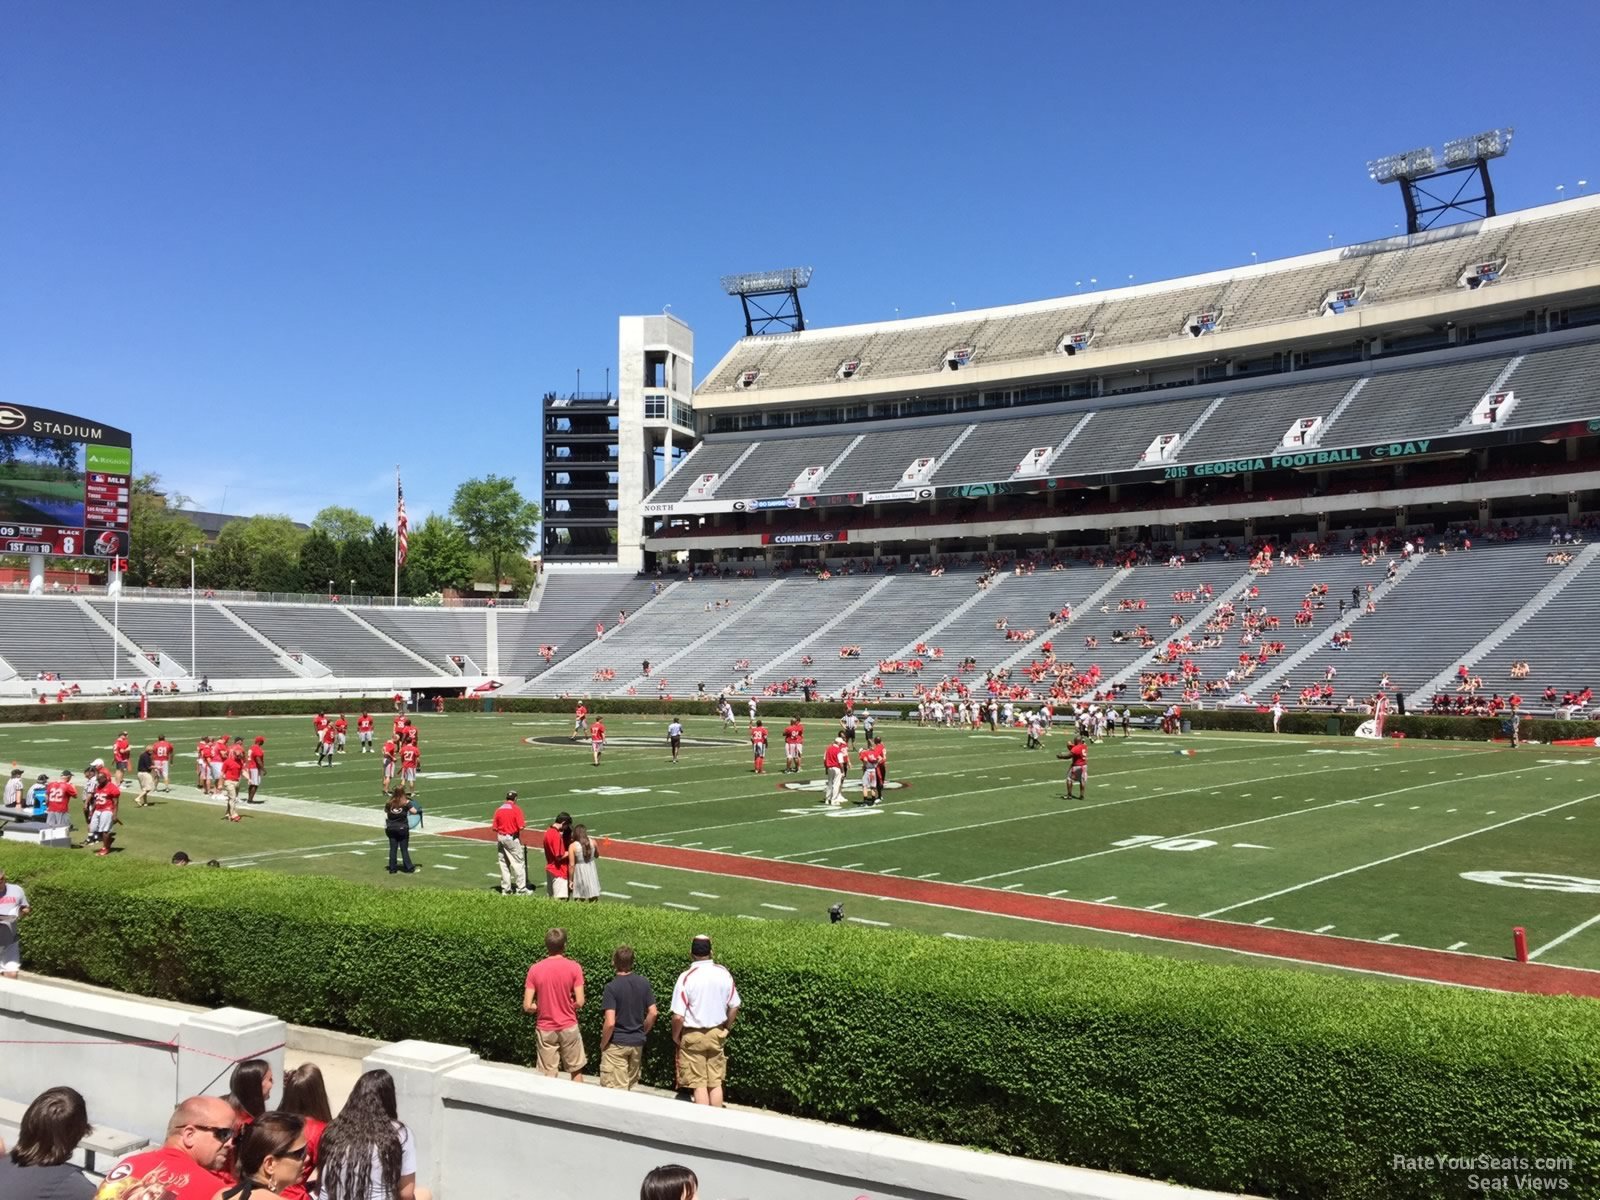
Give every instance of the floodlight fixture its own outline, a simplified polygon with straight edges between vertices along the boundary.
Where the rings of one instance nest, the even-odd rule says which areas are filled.
[[[770,332],[803,332],[805,325],[798,292],[809,285],[813,271],[810,266],[722,276],[720,282],[725,293],[740,298],[745,317],[747,337]]]
[[[813,273],[813,267],[797,267],[768,271],[737,274],[723,276],[720,281],[726,294],[734,296],[783,292],[808,286]]]
[[[1380,184],[1399,183],[1407,210],[1407,234],[1416,234],[1439,223],[1447,214],[1456,213],[1469,220],[1495,215],[1493,191],[1489,176],[1488,161],[1506,155],[1515,132],[1512,127],[1500,127],[1446,142],[1440,155],[1429,145],[1368,161],[1369,178]]]

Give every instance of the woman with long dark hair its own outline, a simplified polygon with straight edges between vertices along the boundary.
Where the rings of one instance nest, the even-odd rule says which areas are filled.
[[[274,1086],[274,1079],[270,1063],[266,1060],[257,1058],[243,1061],[236,1065],[230,1078],[230,1090],[227,1099],[248,1123],[261,1118],[267,1110],[267,1103]]]
[[[415,1200],[416,1155],[411,1133],[399,1120],[393,1078],[386,1070],[367,1071],[357,1081],[339,1115],[328,1126],[321,1139],[319,1170],[321,1200]]]
[[[698,1178],[689,1167],[676,1164],[667,1164],[651,1170],[642,1182],[640,1194],[641,1200],[698,1200]]]
[[[82,1094],[69,1087],[54,1087],[42,1093],[31,1102],[23,1115],[16,1145],[6,1154],[0,1156],[0,1195],[9,1200],[91,1200],[96,1187],[69,1162],[80,1140],[91,1131]]]
[[[278,1194],[299,1178],[307,1150],[302,1118],[292,1114],[274,1111],[263,1114],[252,1121],[237,1148],[237,1184],[217,1192],[212,1200],[249,1200],[258,1192]]]
[[[306,1145],[306,1157],[299,1178],[279,1192],[286,1200],[309,1200],[310,1185],[316,1174],[320,1156],[320,1143],[327,1125],[332,1118],[326,1089],[321,1070],[313,1063],[305,1063],[286,1072],[283,1082],[283,1092],[278,1111],[296,1114],[303,1119]]]
[[[392,874],[398,871],[413,873],[415,869],[409,855],[410,815],[419,811],[405,792],[403,785],[398,785],[387,799],[385,809],[385,828],[389,846],[388,872]],[[397,867],[397,853],[404,864]]]
[[[572,840],[568,853],[571,898],[584,901],[597,901],[601,893],[596,862],[600,852],[600,846],[592,840],[585,825],[579,824],[572,829]]]

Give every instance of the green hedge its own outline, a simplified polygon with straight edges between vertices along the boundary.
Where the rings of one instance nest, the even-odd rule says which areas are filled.
[[[1163,958],[1035,944],[948,940],[816,922],[746,922],[608,904],[585,906],[425,889],[382,892],[339,880],[87,860],[69,853],[0,845],[0,862],[31,894],[22,943],[28,968],[140,993],[210,1005],[238,1004],[304,1023],[388,1039],[414,1037],[468,1045],[494,1060],[532,1062],[534,1030],[519,1008],[524,972],[557,912],[590,983],[583,1035],[594,1050],[610,949],[627,941],[664,1004],[693,932],[710,931],[740,984],[745,1012],[731,1040],[730,1096],[742,1103],[914,1136],[1226,1190],[1281,1197],[1460,1197],[1463,1176],[1395,1169],[1392,1156],[1438,1153],[1574,1158],[1571,1193],[1594,1195],[1600,1144],[1600,1006],[1589,1001],[1371,982],[1290,970],[1210,966]],[[672,1067],[664,1022],[646,1054],[645,1080],[667,1087]]]

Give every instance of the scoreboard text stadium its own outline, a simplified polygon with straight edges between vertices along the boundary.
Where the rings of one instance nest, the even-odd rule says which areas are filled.
[[[78,416],[11,404],[0,404],[0,553],[119,560],[128,557],[132,473],[130,433]]]

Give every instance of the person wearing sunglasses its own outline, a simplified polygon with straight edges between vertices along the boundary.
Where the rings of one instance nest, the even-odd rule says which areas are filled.
[[[120,1200],[124,1197],[162,1196],[167,1200],[213,1200],[218,1192],[233,1185],[233,1179],[224,1172],[235,1137],[233,1107],[221,1097],[196,1096],[182,1101],[168,1121],[166,1138],[160,1147],[135,1153],[119,1162],[106,1176],[94,1200]]]
[[[239,1183],[216,1192],[212,1200],[250,1200],[258,1192],[277,1194],[298,1181],[308,1152],[303,1119],[293,1114],[273,1110],[251,1122],[241,1138],[237,1156]]]

